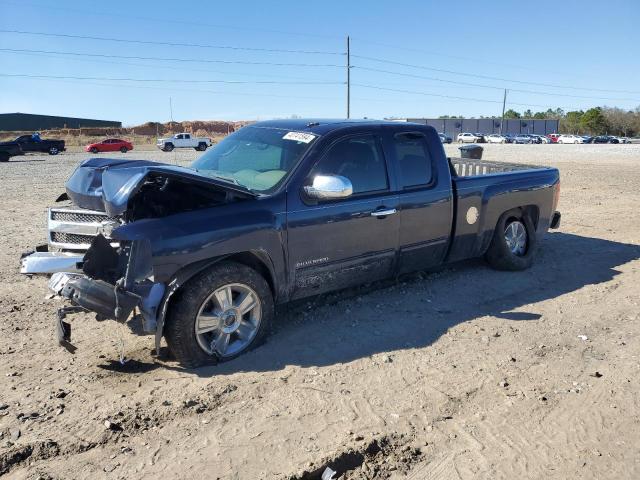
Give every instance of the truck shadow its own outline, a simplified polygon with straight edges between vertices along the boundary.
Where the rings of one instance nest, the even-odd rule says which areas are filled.
[[[536,310],[535,303],[555,298],[586,286],[609,281],[621,273],[616,268],[640,257],[640,246],[563,233],[550,233],[542,241],[534,267],[524,272],[501,272],[492,270],[479,259],[454,265],[436,273],[419,273],[391,282],[382,282],[365,288],[351,289],[336,294],[319,296],[305,302],[292,305],[277,315],[274,331],[265,345],[230,362],[194,370],[197,375],[206,377],[249,371],[275,371],[290,365],[309,367],[342,363],[384,352],[429,346],[454,325],[485,316],[492,316],[508,321],[537,321],[541,316]],[[519,310],[524,306],[529,306],[527,311]]]

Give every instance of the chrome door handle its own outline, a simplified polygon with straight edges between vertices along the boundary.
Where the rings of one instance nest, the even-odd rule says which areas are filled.
[[[396,213],[397,211],[394,207],[390,209],[378,210],[371,212],[371,216],[377,217],[381,217],[391,215]]]

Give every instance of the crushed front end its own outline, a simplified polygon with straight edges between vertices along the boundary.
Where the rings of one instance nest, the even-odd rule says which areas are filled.
[[[144,161],[127,161],[107,159],[90,159],[81,164],[66,183],[66,193],[58,197],[58,202],[67,202],[66,206],[48,209],[48,243],[21,257],[20,273],[51,275],[49,286],[53,293],[69,300],[71,305],[59,310],[56,321],[59,343],[71,350],[70,325],[63,320],[67,314],[87,311],[94,312],[98,320],[110,319],[125,322],[137,316],[142,320],[144,331],[155,336],[157,349],[162,335],[162,319],[158,310],[179,284],[165,271],[162,283],[154,273],[153,242],[164,241],[164,252],[169,255],[175,247],[180,253],[180,237],[189,233],[186,227],[176,229],[175,216],[196,210],[208,209],[223,204],[256,196],[240,187],[202,176],[189,169]],[[179,263],[173,264],[176,270],[182,267]]]
[[[71,343],[71,327],[65,320],[68,314],[88,311],[96,313],[97,320],[111,319],[122,323],[133,317],[134,309],[142,321],[145,333],[156,333],[158,307],[163,298],[166,285],[153,281],[153,270],[150,240],[117,241],[112,239],[112,231],[123,224],[121,218],[109,216],[103,212],[73,208],[53,208],[48,210],[48,244],[38,247],[35,252],[24,255],[21,260],[21,274],[51,274],[49,288],[54,294],[68,299],[72,305],[59,309],[56,318],[56,329],[59,343],[69,349],[75,349]]]

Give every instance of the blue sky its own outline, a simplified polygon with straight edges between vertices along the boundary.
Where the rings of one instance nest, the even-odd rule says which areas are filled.
[[[503,88],[509,88],[507,108],[541,110],[558,107],[568,110],[603,104],[631,109],[640,105],[640,63],[638,59],[640,4],[636,1],[552,1],[522,2],[500,1],[489,2],[375,1],[273,1],[213,2],[113,1],[107,2],[24,0],[0,0],[0,30],[16,30],[33,34],[0,32],[0,112],[23,112],[118,120],[127,125],[170,119],[169,100],[171,96],[174,120],[261,119],[292,116],[339,117],[346,116],[346,36],[351,35],[352,66],[351,116],[372,118],[453,115],[500,115]],[[197,46],[145,44],[38,35],[32,33],[113,38],[123,40],[188,44]],[[33,78],[6,75],[51,76],[76,78]]]

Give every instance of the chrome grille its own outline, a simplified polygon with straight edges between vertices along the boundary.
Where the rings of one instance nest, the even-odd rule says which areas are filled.
[[[66,208],[51,208],[48,213],[49,244],[52,248],[60,250],[66,250],[79,251],[88,249],[94,237],[101,233],[107,237],[105,233],[105,226],[118,220],[100,211]],[[117,242],[111,244],[117,247]]]
[[[94,237],[95,236],[78,234],[59,232],[51,232],[51,242],[55,243],[64,244],[69,244],[88,247],[91,243]]]
[[[99,223],[106,220],[111,219],[106,214],[100,213],[86,213],[74,211],[52,210],[51,213],[51,219],[57,221],[81,223]]]

